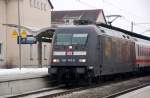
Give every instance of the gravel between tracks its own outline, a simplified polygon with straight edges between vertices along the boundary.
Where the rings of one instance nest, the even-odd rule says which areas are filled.
[[[118,92],[131,88],[144,84],[150,82],[150,76],[145,76],[147,77],[143,77],[129,80],[121,82],[108,84],[103,86],[98,86],[100,87],[93,88],[86,90],[85,90],[74,92],[70,94],[65,95],[57,97],[58,98],[102,98]]]

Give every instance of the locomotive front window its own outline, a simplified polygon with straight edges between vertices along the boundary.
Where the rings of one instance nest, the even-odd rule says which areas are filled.
[[[86,44],[86,42],[88,34],[57,34],[56,36],[56,40],[55,44],[58,45],[68,45],[77,44],[82,45]]]
[[[86,43],[87,37],[88,34],[73,34],[72,40],[72,44],[79,44],[84,45]]]
[[[72,38],[72,34],[57,34],[56,37],[56,45],[70,45],[71,43]]]

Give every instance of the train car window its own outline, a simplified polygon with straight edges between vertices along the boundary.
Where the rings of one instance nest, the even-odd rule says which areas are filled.
[[[149,48],[147,48],[147,56],[149,56]]]
[[[147,48],[147,56],[149,56],[149,48]]]
[[[88,34],[73,34],[72,40],[72,44],[79,44],[84,45],[86,42]]]
[[[72,38],[72,34],[56,34],[56,40],[55,44],[58,45],[70,45],[71,43]]]
[[[144,56],[143,49],[143,47],[141,47],[142,56]]]
[[[139,56],[141,56],[141,48],[139,44]]]
[[[148,57],[149,55],[149,48],[146,49],[148,49],[147,51]]]
[[[144,57],[144,50],[143,52],[144,48],[143,46],[142,49],[142,54]]]
[[[146,57],[147,55],[147,48],[145,46],[144,51]]]
[[[148,51],[148,57],[149,55],[149,47],[147,51]]]
[[[141,52],[140,45],[139,46],[139,56],[141,56]]]
[[[0,43],[0,54],[2,54],[2,43]]]
[[[147,47],[147,56],[149,56],[149,49]]]
[[[143,49],[143,55],[146,56],[146,51],[144,50],[146,50],[144,46]]]
[[[146,57],[147,55],[147,48],[144,48],[144,51]]]
[[[148,48],[144,47],[144,55],[147,56],[147,49]]]
[[[149,48],[147,48],[147,56],[149,56]]]
[[[137,50],[138,48],[137,53],[138,51],[138,56],[140,56],[139,50],[140,52],[139,47],[139,45],[137,45]]]
[[[144,56],[143,47],[141,47],[142,55],[143,56]]]
[[[144,56],[148,55],[147,54],[145,46],[144,49]]]
[[[149,55],[148,48],[147,49],[147,57]]]
[[[150,57],[150,48],[148,48],[148,51]]]
[[[142,50],[143,52],[143,56],[145,56],[144,48],[145,50],[144,46]]]
[[[143,56],[146,56],[146,52],[144,51],[145,49],[145,47],[143,47]]]
[[[148,48],[146,48],[146,56],[148,56]]]
[[[142,47],[140,45],[140,56],[142,56]]]
[[[144,47],[142,47],[142,56],[144,56],[144,51],[143,53]]]

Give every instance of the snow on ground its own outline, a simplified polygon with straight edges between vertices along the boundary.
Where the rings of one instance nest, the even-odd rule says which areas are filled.
[[[47,74],[48,72],[48,68],[21,68],[21,70],[18,68],[15,68],[11,69],[0,69],[0,76],[3,75],[12,75],[25,74],[30,74],[43,73]]]

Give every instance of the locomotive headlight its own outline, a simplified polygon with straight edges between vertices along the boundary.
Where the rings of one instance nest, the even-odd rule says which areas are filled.
[[[60,60],[58,59],[53,59],[53,62],[56,63],[60,62]]]
[[[86,59],[79,59],[79,62],[85,63],[86,61]]]

